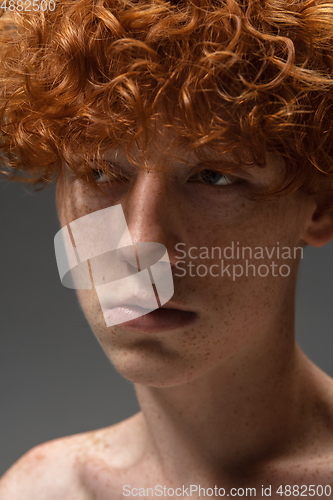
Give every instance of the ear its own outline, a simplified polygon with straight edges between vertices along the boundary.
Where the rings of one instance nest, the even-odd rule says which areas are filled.
[[[314,247],[321,247],[328,243],[333,237],[333,213],[323,209],[323,205],[319,206],[315,201],[313,207],[309,214],[308,221],[303,232],[302,238],[305,243]]]

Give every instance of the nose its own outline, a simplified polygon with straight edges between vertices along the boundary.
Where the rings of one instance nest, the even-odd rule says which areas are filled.
[[[171,266],[176,262],[176,253],[175,246],[177,242],[181,241],[182,225],[182,219],[180,216],[180,194],[174,184],[174,181],[170,181],[164,173],[151,171],[142,171],[138,173],[135,184],[122,201],[122,206],[130,233],[133,242],[153,242],[163,244],[167,249]],[[155,245],[145,245],[143,248],[148,260],[154,260],[157,256],[158,251]]]

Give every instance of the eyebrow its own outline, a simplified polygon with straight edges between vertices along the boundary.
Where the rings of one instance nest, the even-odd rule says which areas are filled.
[[[176,173],[179,168],[192,168],[194,172],[203,170],[205,168],[215,170],[222,173],[233,175],[240,175],[246,180],[257,183],[264,187],[270,184],[271,179],[257,179],[258,169],[263,170],[251,160],[251,156],[247,154],[245,150],[240,152],[240,156],[242,163],[239,167],[237,164],[237,157],[236,160],[230,152],[221,153],[211,146],[202,146],[193,152],[186,151],[186,144],[182,144],[176,154],[166,152],[161,149],[164,156],[155,156],[154,151],[152,152],[154,160],[162,159],[163,165],[153,167],[158,170],[167,172],[171,174]],[[111,148],[102,152],[100,160],[113,163],[115,167],[128,173],[128,175],[133,174],[139,167],[131,162],[128,158],[125,148]],[[273,167],[280,165],[279,159],[275,159]],[[146,160],[148,167],[150,153],[148,153]],[[140,151],[134,151],[132,154],[134,158],[136,153],[140,154]],[[174,164],[178,161],[178,165]]]

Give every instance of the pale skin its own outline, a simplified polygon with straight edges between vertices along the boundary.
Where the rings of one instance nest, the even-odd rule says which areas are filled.
[[[118,371],[135,384],[142,412],[119,424],[95,431],[59,439],[36,447],[21,458],[3,477],[0,483],[0,500],[93,500],[122,499],[124,484],[134,488],[149,488],[158,484],[173,487],[196,484],[206,488],[257,487],[257,498],[261,498],[261,485],[272,485],[272,498],[282,498],[273,492],[281,484],[302,485],[333,484],[333,380],[313,364],[294,342],[294,311],[295,289],[299,257],[288,262],[291,268],[289,276],[245,277],[234,280],[220,277],[174,276],[175,293],[171,300],[173,304],[196,313],[196,319],[190,326],[161,332],[138,332],[124,326],[105,327],[95,291],[79,290],[78,295],[82,308],[101,346]],[[238,241],[241,246],[273,248],[279,242],[280,247],[324,246],[333,236],[333,220],[329,214],[318,215],[318,199],[298,192],[262,202],[248,199],[245,195],[251,188],[272,183],[282,164],[278,157],[268,155],[266,168],[244,168],[234,173],[229,184],[213,186],[199,181],[191,182],[191,169],[182,151],[173,151],[178,158],[162,152],[152,140],[145,170],[131,168],[121,151],[109,158],[117,161],[129,182],[105,188],[106,197],[97,194],[92,188],[67,174],[58,182],[57,207],[61,226],[86,214],[118,203],[122,205],[132,239],[136,241],[160,242],[166,245],[174,272],[177,259],[176,243],[183,242],[189,247],[224,247]]]

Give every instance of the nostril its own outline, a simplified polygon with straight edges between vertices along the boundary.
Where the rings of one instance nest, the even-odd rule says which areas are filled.
[[[138,257],[139,263],[140,268],[143,269],[147,268],[161,261],[161,260],[167,252],[166,248],[163,244],[156,242],[136,242],[135,244]]]

